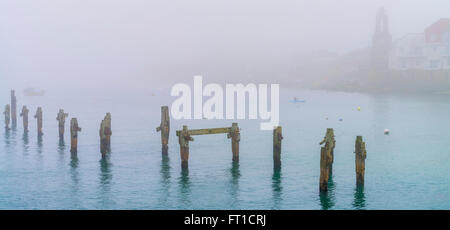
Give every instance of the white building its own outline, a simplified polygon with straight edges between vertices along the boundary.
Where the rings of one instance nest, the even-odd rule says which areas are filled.
[[[425,29],[425,33],[409,34],[401,38],[394,42],[391,48],[389,56],[389,67],[392,69],[402,70],[413,69],[438,70],[443,69],[450,69],[450,19],[442,19]]]

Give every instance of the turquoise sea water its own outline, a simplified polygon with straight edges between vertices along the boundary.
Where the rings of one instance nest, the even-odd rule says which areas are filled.
[[[231,143],[224,135],[196,136],[190,144],[189,172],[182,171],[180,166],[179,145],[174,131],[186,125],[192,128],[230,127],[232,120],[171,121],[170,144],[168,158],[161,155],[160,134],[155,131],[160,122],[160,105],[170,105],[173,99],[168,95],[170,90],[118,90],[97,92],[89,90],[48,91],[45,97],[25,97],[18,91],[18,111],[25,103],[30,110],[30,133],[23,135],[21,116],[16,130],[6,131],[0,128],[0,209],[450,209],[450,95],[375,95],[286,89],[282,88],[280,103],[284,139],[282,146],[282,168],[280,172],[273,172],[272,151],[272,131],[259,131],[259,121],[237,120],[241,129],[240,164],[232,164]],[[334,128],[336,137],[335,158],[329,193],[319,194],[319,173],[320,143],[328,127]],[[365,185],[364,189],[355,189],[354,141],[357,135],[363,135],[367,150]],[[112,112],[112,151],[109,158],[100,159],[98,129],[106,112]],[[74,157],[70,155],[69,124],[71,117],[77,117],[82,130],[79,136],[78,155]],[[56,117],[59,107],[70,113],[66,123],[66,137],[64,143],[59,142]],[[37,106],[42,106],[44,113],[44,137],[39,141],[36,134],[36,122],[33,118]],[[9,90],[2,90],[0,100],[2,108],[9,100]],[[305,99],[305,103],[291,103],[294,97]],[[390,135],[383,135],[384,128],[392,130]],[[3,128],[4,120],[1,116],[0,121]]]

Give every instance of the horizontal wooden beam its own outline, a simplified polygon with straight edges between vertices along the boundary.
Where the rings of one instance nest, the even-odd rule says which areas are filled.
[[[224,128],[220,128],[202,129],[188,130],[188,134],[191,135],[203,135],[214,134],[218,134],[229,133],[231,129],[231,127],[228,127]],[[179,135],[182,131],[183,130],[178,130],[177,132],[176,130],[176,135],[179,136]]]

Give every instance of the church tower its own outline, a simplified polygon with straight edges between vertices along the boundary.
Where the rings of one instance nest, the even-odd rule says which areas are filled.
[[[387,69],[389,65],[389,53],[391,46],[392,40],[391,36],[389,32],[388,19],[386,12],[383,7],[379,9],[376,19],[376,25],[375,30],[372,41],[371,54],[371,64],[374,69]]]

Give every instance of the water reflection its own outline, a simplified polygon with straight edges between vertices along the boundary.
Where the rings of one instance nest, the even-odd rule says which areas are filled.
[[[63,164],[64,162],[65,148],[65,144],[64,139],[59,139],[58,146],[57,150],[59,154],[59,162],[61,166],[65,164]]]
[[[22,137],[23,149],[24,154],[27,155],[29,151],[29,141],[28,132],[24,132]]]
[[[73,198],[72,203],[73,203],[72,207],[75,209],[76,208],[78,208],[79,204],[79,198],[78,200],[79,194],[79,179],[78,164],[79,164],[77,155],[75,154],[71,154],[70,169],[70,174],[72,182],[72,186],[71,184],[72,189],[70,189]]]
[[[110,195],[112,176],[112,164],[110,161],[109,155],[106,156],[101,158],[100,162],[99,160],[100,166],[100,172],[99,176],[100,182],[99,180],[100,193],[101,207],[106,208],[110,207],[111,200],[110,199]]]
[[[168,154],[162,154],[161,167],[160,171],[161,177],[162,195],[159,201],[162,203],[162,206],[166,206],[167,201],[169,197],[170,183],[170,161]]]
[[[281,169],[274,169],[272,180],[272,187],[274,206],[273,204],[273,209],[280,209],[280,204],[282,200],[282,188],[281,184],[282,178]]]
[[[179,181],[180,189],[180,193],[181,203],[186,207],[190,207],[190,195],[191,191],[190,187],[189,170],[190,169],[182,169],[180,175]]]
[[[320,192],[319,196],[321,208],[324,210],[332,209],[334,207],[335,203],[335,196],[334,192],[335,186],[332,175],[330,174],[329,180],[328,183],[328,191],[326,192]]]
[[[39,154],[40,155],[41,155],[43,151],[43,139],[42,135],[38,135],[37,138],[38,149],[37,150]]]
[[[240,173],[239,162],[232,162],[232,165],[230,169],[231,174],[230,187],[231,191],[230,189],[231,198],[232,198],[231,208],[236,208],[237,205],[239,205],[238,197],[239,185],[239,179],[241,175]]]
[[[11,140],[10,142],[11,137],[11,133],[10,129],[6,129],[5,127],[5,144],[8,148],[11,144]]]
[[[354,196],[354,200],[353,204],[352,204],[354,208],[359,210],[361,209],[365,209],[366,206],[365,201],[364,187],[362,186],[357,186],[355,189]]]

